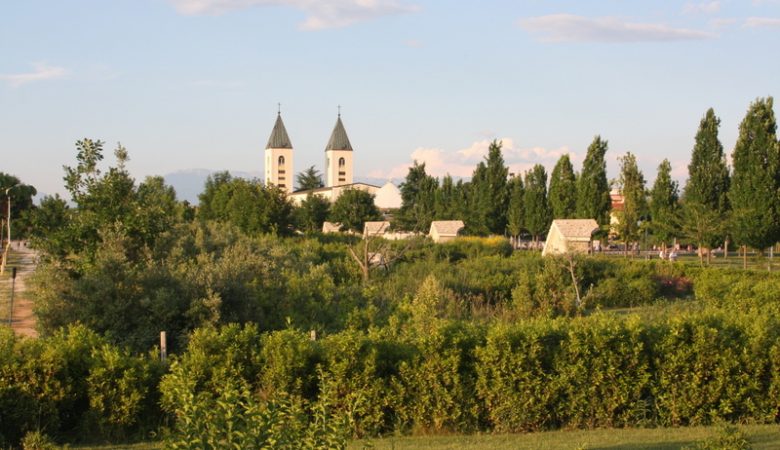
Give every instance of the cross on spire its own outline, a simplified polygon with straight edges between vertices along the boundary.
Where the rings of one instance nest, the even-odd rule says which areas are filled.
[[[341,111],[341,106],[339,103],[338,108],[338,117],[340,117]]]
[[[278,115],[280,115],[281,107],[281,103],[276,104],[278,105]]]

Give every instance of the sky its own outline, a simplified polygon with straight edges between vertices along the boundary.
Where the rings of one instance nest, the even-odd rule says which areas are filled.
[[[120,141],[130,153],[128,168],[137,179],[195,169],[243,171],[263,175],[263,152],[281,102],[281,113],[295,150],[295,172],[312,165],[323,171],[324,151],[341,105],[342,118],[354,149],[355,176],[402,180],[413,160],[424,162],[430,174],[469,177],[493,138],[501,140],[509,171],[519,173],[539,162],[551,170],[559,156],[569,152],[578,170],[588,145],[597,134],[609,141],[608,176],[618,177],[618,155],[634,152],[650,185],[660,162],[668,157],[678,180],[684,181],[698,123],[710,106],[722,120],[720,138],[729,154],[736,142],[739,124],[753,99],[780,94],[780,0],[650,1],[582,0],[578,1],[309,0],[4,0],[0,5],[0,171],[14,174],[43,193],[63,193],[63,165],[76,165],[76,140],[87,138],[105,140],[106,164],[113,163],[112,151]]]

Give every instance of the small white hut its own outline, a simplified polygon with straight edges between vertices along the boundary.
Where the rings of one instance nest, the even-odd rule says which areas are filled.
[[[442,243],[454,240],[465,226],[463,220],[450,220],[448,221],[433,221],[430,228],[429,235],[435,243]]]
[[[588,253],[591,244],[592,234],[600,228],[594,219],[559,219],[553,221],[549,231],[542,252],[542,256],[551,255],[564,254],[569,252],[574,253]]]
[[[322,228],[322,233],[339,233],[340,231],[341,224],[340,223],[336,223],[325,221]]]
[[[383,237],[389,231],[390,227],[390,221],[367,221],[364,224],[363,238],[374,237]]]

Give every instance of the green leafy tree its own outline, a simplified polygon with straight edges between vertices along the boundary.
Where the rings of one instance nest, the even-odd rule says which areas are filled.
[[[462,205],[459,198],[459,186],[455,184],[453,179],[448,173],[442,180],[440,185],[435,194],[435,198],[434,207],[436,220],[452,220],[462,217]]]
[[[605,156],[608,149],[608,142],[596,136],[587,151],[582,170],[577,181],[577,217],[595,219],[600,226],[604,227],[609,224],[610,219],[609,215],[611,206],[609,182],[607,178]]]
[[[67,224],[66,238],[58,242],[49,241],[46,246],[53,249],[59,245],[66,246],[52,252],[58,254],[78,253],[92,257],[100,246],[102,241],[101,232],[112,231],[126,236],[129,240],[124,247],[131,255],[140,252],[143,247],[151,245],[159,234],[159,230],[167,228],[170,223],[159,214],[156,206],[144,204],[139,195],[135,182],[124,166],[129,159],[127,150],[119,143],[115,151],[116,165],[109,167],[108,172],[102,173],[98,166],[103,159],[103,142],[98,140],[85,139],[77,142],[77,165],[73,167],[65,167],[65,186],[77,208]],[[151,192],[157,189],[163,195],[174,195],[172,190],[165,190],[160,180],[154,189],[150,184],[144,191],[151,197]]]
[[[400,186],[402,204],[395,222],[399,228],[406,230],[427,230],[430,226],[435,210],[436,193],[438,189],[438,181],[433,177],[427,174],[425,170],[425,163],[420,164],[415,160],[413,166],[409,170],[405,180]]]
[[[322,230],[323,224],[326,220],[330,211],[330,202],[326,199],[318,195],[309,194],[295,210],[294,214],[296,219],[297,228],[306,232],[314,232]]]
[[[365,221],[375,221],[381,219],[381,215],[378,209],[374,203],[374,195],[362,190],[356,189],[345,189],[331,207],[330,216],[330,221],[342,224],[340,229],[362,232]]]
[[[575,174],[568,154],[563,154],[556,164],[551,174],[549,193],[550,202],[552,213],[554,219],[566,219],[575,217],[577,202],[577,187]]]
[[[700,248],[709,248],[724,242],[729,205],[727,194],[729,190],[729,174],[724,151],[718,137],[720,121],[711,107],[700,122],[690,163],[688,167],[689,176],[683,191],[682,204],[682,223],[683,234],[697,243]]]
[[[136,192],[138,205],[143,209],[143,214],[138,215],[138,227],[143,231],[143,235],[147,237],[145,244],[150,245],[153,239],[170,228],[184,218],[186,206],[177,201],[174,187],[166,185],[162,176],[152,176],[146,178],[138,187]]]
[[[292,206],[283,190],[275,186],[266,186],[257,179],[247,180],[240,178],[232,178],[226,171],[209,177],[207,181],[204,192],[200,195],[200,206],[198,215],[201,220],[215,220],[233,224],[247,234],[269,233],[280,234],[290,234],[292,221]]]
[[[30,211],[34,210],[33,197],[38,193],[35,187],[23,183],[15,176],[0,172],[0,218],[0,224],[6,225],[8,207],[6,202],[10,199],[11,205],[12,237],[14,238],[26,236],[29,230],[29,226],[27,217]],[[6,197],[6,190],[8,190],[8,194]]]
[[[300,172],[296,177],[297,185],[299,190],[310,190],[320,188],[324,186],[322,179],[322,175],[316,170],[314,166],[310,166],[309,168],[304,171]]]
[[[479,234],[503,234],[506,229],[506,212],[509,200],[509,192],[507,186],[508,169],[505,164],[502,154],[502,143],[494,139],[490,145],[485,160],[479,163],[473,174],[471,184],[471,195],[470,208],[472,213],[471,228]]]
[[[509,184],[509,193],[510,191],[509,206],[507,212],[507,231],[512,238],[515,244],[524,227],[525,219],[525,192],[521,175],[510,179]]]
[[[651,221],[650,225],[652,230],[654,240],[665,248],[666,244],[680,236],[680,223],[679,194],[678,183],[671,178],[671,163],[665,158],[658,168],[658,173],[650,194],[650,211]]]
[[[526,173],[525,178],[524,206],[525,208],[525,228],[534,237],[534,242],[538,242],[547,232],[551,224],[552,219],[547,192],[547,176],[544,167],[537,163],[531,170]]]
[[[629,243],[638,241],[641,230],[639,221],[646,218],[647,208],[644,177],[637,165],[636,156],[629,152],[619,158],[621,170],[620,173],[619,186],[624,199],[623,210],[619,212],[616,227],[619,234],[622,238],[625,246],[624,249],[626,255],[628,251]]]
[[[480,161],[475,168],[472,175],[471,181],[465,185],[467,194],[464,220],[467,232],[472,235],[486,235],[490,233],[488,218],[490,208],[487,196],[487,167],[484,161]]]
[[[199,200],[197,212],[197,216],[202,220],[213,220],[217,219],[217,212],[212,210],[212,205],[217,207],[220,203],[214,200],[222,186],[230,183],[233,179],[232,175],[227,171],[221,171],[212,174],[207,177],[203,190],[198,197]]]
[[[30,234],[32,241],[32,245],[40,250],[57,258],[61,258],[65,256],[62,250],[73,247],[73,243],[63,244],[70,239],[67,230],[73,212],[69,207],[66,201],[57,194],[53,196],[44,196],[38,207],[31,211],[29,215]]]
[[[769,97],[764,99],[758,99],[751,104],[747,114],[740,125],[740,134],[732,154],[733,170],[729,197],[733,210],[733,231],[736,242],[756,249],[765,249],[780,240],[780,226],[778,212],[780,205],[780,153],[776,133],[777,126],[773,108],[773,98]]]

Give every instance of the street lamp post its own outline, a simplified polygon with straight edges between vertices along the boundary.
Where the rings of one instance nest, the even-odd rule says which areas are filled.
[[[15,188],[21,185],[21,183],[18,183],[6,189],[5,190],[6,199],[7,205],[7,213],[6,217],[7,229],[7,242],[4,251],[2,259],[2,264],[0,264],[0,274],[3,274],[7,263],[8,255],[9,250],[11,245],[11,208],[10,191]]]

